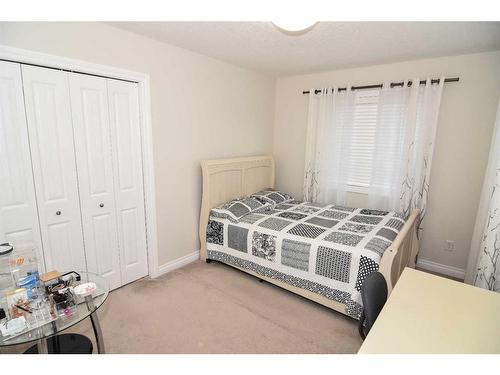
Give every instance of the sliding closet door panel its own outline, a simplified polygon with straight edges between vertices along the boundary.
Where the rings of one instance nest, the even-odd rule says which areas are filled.
[[[68,73],[50,69],[28,66],[22,66],[23,81],[34,177],[36,189],[42,238],[47,269],[56,269],[61,271],[86,269],[81,223],[74,149],[71,113],[69,96]]]
[[[143,186],[141,141],[138,90],[137,84],[113,80],[108,80],[108,88],[111,130],[113,146],[116,203],[117,207],[118,227],[121,259],[122,275],[123,282],[130,282],[148,274]]]
[[[27,127],[24,106],[20,63],[0,62],[0,243],[9,242],[14,244],[27,243],[34,243],[38,250],[38,254],[43,265],[42,252],[31,163]]]
[[[115,208],[112,155],[110,133],[107,87],[107,79],[79,74],[70,74],[70,87],[75,144],[83,227],[85,243],[85,248],[88,270],[106,277],[112,289],[121,286],[121,276]]]

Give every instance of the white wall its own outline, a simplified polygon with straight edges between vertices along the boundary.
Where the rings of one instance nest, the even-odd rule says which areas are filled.
[[[431,175],[428,213],[424,223],[421,258],[449,266],[465,269],[479,198],[488,155],[496,108],[500,95],[500,52],[484,53],[413,61],[281,78],[276,82],[274,152],[276,159],[276,180],[277,188],[285,190],[298,197],[302,195],[308,96],[302,94],[302,90],[317,87],[350,84],[354,85],[396,81],[417,77],[421,78],[445,76],[449,77],[460,76],[460,82],[445,84],[439,118],[435,151]],[[365,200],[362,194],[351,195],[351,203],[360,206]],[[443,251],[445,240],[455,240],[454,252]]]
[[[272,152],[274,97],[274,79],[207,57],[99,23],[0,23],[0,44],[52,54],[147,73],[151,79],[152,116],[159,244],[159,265],[163,264],[199,249],[198,232],[199,209],[201,201],[201,173],[199,163],[200,159],[251,155]]]

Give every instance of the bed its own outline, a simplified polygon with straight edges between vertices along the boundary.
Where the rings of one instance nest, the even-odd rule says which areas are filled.
[[[297,200],[283,192],[274,191],[274,162],[272,156],[256,156],[243,158],[206,160],[202,161],[203,190],[199,232],[201,245],[201,260],[222,262],[354,318],[358,318],[362,309],[359,291],[366,275],[377,269],[385,276],[390,292],[406,266],[414,267],[418,246],[415,227],[418,211],[412,212],[408,219],[397,213],[332,205],[321,205]],[[221,214],[229,207],[239,216]]]

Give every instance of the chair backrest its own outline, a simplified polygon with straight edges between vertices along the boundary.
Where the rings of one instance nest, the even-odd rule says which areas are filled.
[[[363,313],[364,321],[360,320],[360,333],[368,334],[384,305],[387,300],[388,294],[387,284],[383,275],[379,272],[371,272],[365,279],[361,289],[361,294],[363,305]],[[364,329],[362,330],[363,322],[364,324]]]

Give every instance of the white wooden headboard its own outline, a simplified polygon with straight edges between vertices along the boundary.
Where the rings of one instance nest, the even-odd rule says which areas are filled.
[[[225,202],[251,194],[266,188],[274,188],[274,161],[272,156],[264,156],[244,157],[238,158],[224,159],[202,160],[201,163],[203,184],[202,191],[202,200],[200,214],[199,234],[201,246],[200,256],[203,261],[207,258],[206,239],[206,230],[211,209]]]

